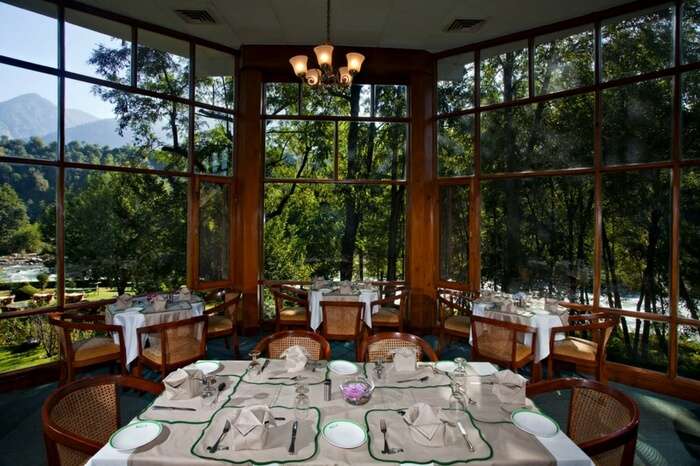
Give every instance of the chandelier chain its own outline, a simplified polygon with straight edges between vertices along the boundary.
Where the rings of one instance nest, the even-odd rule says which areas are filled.
[[[330,23],[331,19],[330,6],[330,1],[332,0],[327,0],[326,17],[326,40],[329,44],[330,42]]]

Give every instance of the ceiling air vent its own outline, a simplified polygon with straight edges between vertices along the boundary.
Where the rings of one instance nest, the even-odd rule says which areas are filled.
[[[481,28],[485,21],[484,19],[455,19],[452,23],[447,26],[445,30],[447,32],[473,32],[478,30]]]
[[[187,9],[178,9],[174,11],[182,20],[189,24],[216,24],[215,20],[211,13],[206,10],[196,9],[197,10]]]

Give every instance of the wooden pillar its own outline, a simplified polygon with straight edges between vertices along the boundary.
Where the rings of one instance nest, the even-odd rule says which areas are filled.
[[[437,192],[433,118],[434,80],[432,63],[427,57],[421,71],[411,71],[410,84],[411,131],[409,166],[408,171],[408,200],[406,213],[407,223],[407,242],[406,279],[411,290],[411,304],[409,316],[410,327],[419,333],[430,332],[435,324],[436,300],[436,287],[438,260],[437,241]]]
[[[243,321],[246,331],[259,328],[260,323],[258,281],[261,277],[262,251],[262,209],[263,153],[262,149],[261,104],[262,75],[260,71],[252,68],[246,68],[246,47],[241,49],[241,64],[239,92],[238,146],[236,152],[236,192],[234,234],[235,239],[234,254],[234,283],[243,293]]]

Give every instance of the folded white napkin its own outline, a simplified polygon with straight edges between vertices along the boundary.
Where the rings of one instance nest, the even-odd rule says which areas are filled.
[[[326,284],[326,280],[323,277],[319,276],[315,276],[313,279],[312,283],[312,287],[315,289],[319,289],[323,288]]]
[[[256,405],[248,407],[242,408],[236,418],[231,421],[235,428],[232,444],[232,450],[260,450],[264,449],[268,433],[268,428],[274,426],[275,422],[269,407],[262,405]]]
[[[405,347],[401,347],[392,351],[394,368],[396,372],[414,372],[416,369],[416,365],[417,357],[415,348]]]
[[[352,287],[349,281],[342,281],[340,284],[339,289],[339,293],[342,294],[352,294]]]
[[[178,300],[181,301],[185,301],[190,302],[192,297],[192,293],[186,285],[184,285],[179,288],[178,295]]]
[[[418,443],[425,446],[434,447],[444,446],[445,426],[438,414],[438,410],[423,402],[419,402],[411,406],[403,417],[404,421],[408,424],[412,439]]]
[[[129,308],[132,304],[133,298],[130,294],[126,293],[122,294],[123,295],[118,296],[114,304],[117,309],[122,310]]]
[[[518,374],[507,369],[499,371],[495,375],[495,382],[493,386],[493,392],[502,403],[519,406],[525,406],[526,400],[526,385],[527,379]]]
[[[169,400],[184,400],[193,398],[200,395],[203,389],[202,381],[203,377],[202,370],[191,368],[186,369],[178,369],[163,379],[165,390],[164,397]]]
[[[555,313],[559,313],[559,301],[560,300],[556,299],[545,298],[545,303],[544,307],[546,311],[552,312]]]
[[[156,295],[153,299],[151,304],[154,311],[157,312],[161,312],[165,310],[167,304],[167,300],[164,296],[160,295]]]
[[[299,372],[303,370],[305,367],[309,358],[307,350],[299,345],[295,345],[286,349],[280,356],[285,359],[285,367],[289,373]]]

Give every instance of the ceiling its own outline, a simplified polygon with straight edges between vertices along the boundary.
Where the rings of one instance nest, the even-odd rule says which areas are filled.
[[[332,4],[332,25],[331,40],[337,45],[422,49],[434,52],[493,38],[578,16],[626,3],[631,0],[589,0],[581,1],[559,0],[335,0]],[[325,0],[148,0],[82,0],[84,3],[173,29],[236,48],[244,44],[280,44],[309,45],[321,42],[325,37]],[[174,13],[174,9],[206,9],[218,23],[213,25],[189,25]],[[443,32],[455,18],[474,18],[487,20],[481,28],[473,32]]]

